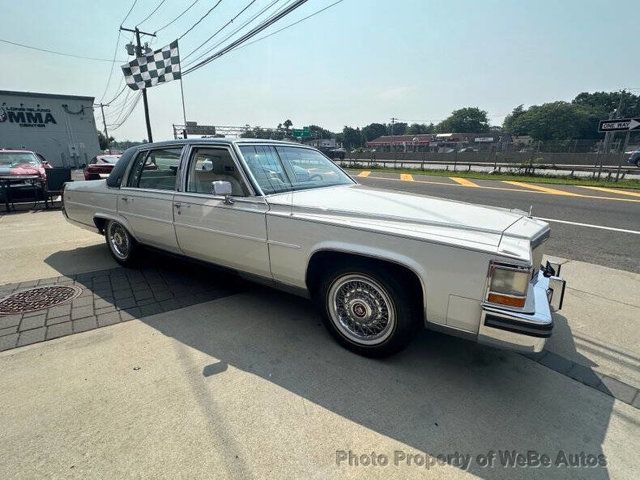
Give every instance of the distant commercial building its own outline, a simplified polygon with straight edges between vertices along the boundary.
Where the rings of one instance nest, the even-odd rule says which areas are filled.
[[[382,151],[416,152],[421,151],[430,151],[437,152],[442,151],[459,150],[462,148],[467,148],[471,150],[489,150],[494,149],[502,143],[510,141],[510,138],[500,133],[488,132],[490,133],[450,133],[382,136],[366,143],[367,147]]]
[[[418,134],[414,135],[384,135],[366,143],[367,147],[385,151],[422,151],[429,147],[433,139],[434,135],[432,134]]]
[[[303,143],[306,145],[318,148],[322,147],[327,148],[336,148],[337,144],[336,142],[336,138],[332,138],[326,139],[319,139],[305,140]]]
[[[96,125],[93,112],[94,97],[48,94],[28,92],[0,91],[0,148],[15,148],[33,150],[43,155],[52,166],[78,167],[87,163],[94,156],[100,152]]]

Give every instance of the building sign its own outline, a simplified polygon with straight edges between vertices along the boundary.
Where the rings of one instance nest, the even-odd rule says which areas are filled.
[[[51,109],[42,108],[38,104],[36,108],[24,107],[21,103],[19,107],[9,106],[4,102],[0,108],[0,124],[5,123],[11,123],[19,125],[21,127],[36,127],[41,128],[45,127],[49,124],[58,124],[50,110]]]
[[[494,141],[494,138],[492,137],[476,137],[474,141],[478,143],[490,143]]]

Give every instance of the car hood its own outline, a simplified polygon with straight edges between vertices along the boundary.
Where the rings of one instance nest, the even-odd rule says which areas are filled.
[[[530,258],[530,240],[540,235],[540,231],[549,230],[546,223],[528,218],[526,212],[478,205],[434,197],[381,189],[360,185],[352,185],[304,190],[269,196],[269,204],[278,204],[280,211],[290,209],[290,215],[322,222],[344,224],[357,228],[450,244],[512,256],[526,260]],[[513,241],[504,242],[510,246],[504,252],[500,245],[504,236],[513,237]]]
[[[23,175],[40,175],[41,173],[38,168],[33,166],[29,164],[21,164],[23,165],[11,166],[0,166],[0,175],[20,176]]]

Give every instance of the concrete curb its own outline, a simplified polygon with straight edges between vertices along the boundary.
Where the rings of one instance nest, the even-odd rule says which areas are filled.
[[[526,357],[556,372],[573,379],[634,407],[640,410],[640,391],[639,389],[611,376],[597,372],[590,368],[549,351],[544,351],[538,354],[522,354]]]

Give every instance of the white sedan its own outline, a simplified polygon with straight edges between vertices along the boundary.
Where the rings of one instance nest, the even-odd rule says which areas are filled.
[[[139,246],[145,245],[223,266],[258,281],[312,298],[319,306],[328,329],[342,345],[365,356],[391,355],[407,345],[420,327],[434,329],[497,346],[532,352],[541,351],[553,328],[552,309],[561,307],[565,284],[556,265],[541,266],[544,244],[550,233],[549,225],[520,211],[487,207],[430,197],[364,187],[315,149],[292,143],[265,140],[193,139],[140,145],[125,151],[107,180],[68,183],[64,193],[64,214],[71,223],[104,234],[113,257],[124,266],[135,262]]]

